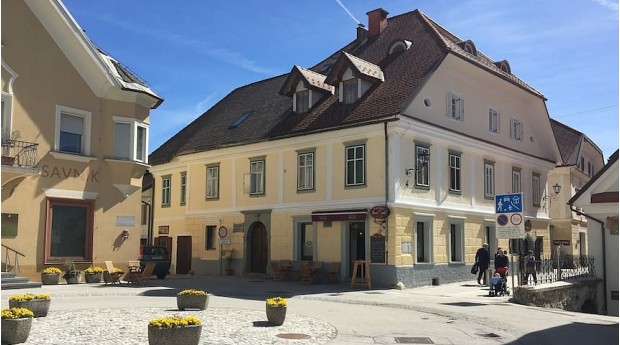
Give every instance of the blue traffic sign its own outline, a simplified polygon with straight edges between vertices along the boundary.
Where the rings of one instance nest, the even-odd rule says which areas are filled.
[[[504,213],[513,213],[522,212],[523,207],[522,206],[522,193],[516,193],[512,194],[496,195],[495,198],[495,214]]]

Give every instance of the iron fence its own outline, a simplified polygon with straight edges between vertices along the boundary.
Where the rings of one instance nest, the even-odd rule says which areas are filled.
[[[596,278],[595,267],[595,260],[591,257],[579,257],[565,256],[560,258],[554,257],[541,257],[540,260],[536,260],[535,269],[528,270],[525,266],[524,257],[520,258],[518,264],[519,286],[530,286],[542,284],[546,284],[580,278]]]
[[[10,139],[3,139],[1,151],[2,155],[2,165],[15,166],[20,167],[31,168],[36,166],[38,162],[38,143],[35,143]]]

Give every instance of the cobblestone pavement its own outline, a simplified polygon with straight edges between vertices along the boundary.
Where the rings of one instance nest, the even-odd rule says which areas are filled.
[[[50,311],[46,317],[34,319],[32,329],[26,344],[99,344],[103,345],[134,344],[148,344],[148,321],[155,317],[176,315],[183,316],[196,316],[202,320],[201,344],[237,345],[278,344],[285,342],[289,344],[325,344],[337,336],[337,329],[326,322],[308,317],[288,314],[282,326],[269,326],[264,312],[253,310],[208,307],[205,311],[180,311],[168,308],[97,309],[93,310],[84,309],[69,311]],[[291,339],[299,336],[305,339]]]

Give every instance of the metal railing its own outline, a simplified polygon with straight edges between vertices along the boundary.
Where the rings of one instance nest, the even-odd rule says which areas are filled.
[[[3,139],[1,148],[2,160],[1,164],[7,166],[12,166],[28,168],[36,167],[39,159],[38,154],[38,143],[29,142],[11,139]]]
[[[11,271],[17,275],[18,273],[19,275],[19,256],[25,257],[25,255],[3,244],[1,244],[2,247],[5,253],[4,270],[4,272],[11,272]],[[13,263],[11,266],[11,252],[13,255]]]
[[[529,286],[553,283],[559,281],[565,281],[573,279],[588,278],[596,278],[595,267],[595,260],[591,257],[577,257],[567,256],[562,258],[552,257],[541,258],[535,262],[535,269],[531,270],[527,270],[524,262],[524,258],[521,258],[518,263],[519,286]]]

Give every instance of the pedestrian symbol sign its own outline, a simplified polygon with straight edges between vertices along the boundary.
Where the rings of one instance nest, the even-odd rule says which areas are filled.
[[[519,238],[523,238],[525,234],[523,211],[522,194],[520,193],[514,193],[512,194],[495,195],[495,202],[496,224],[496,230],[497,238],[506,239]]]

